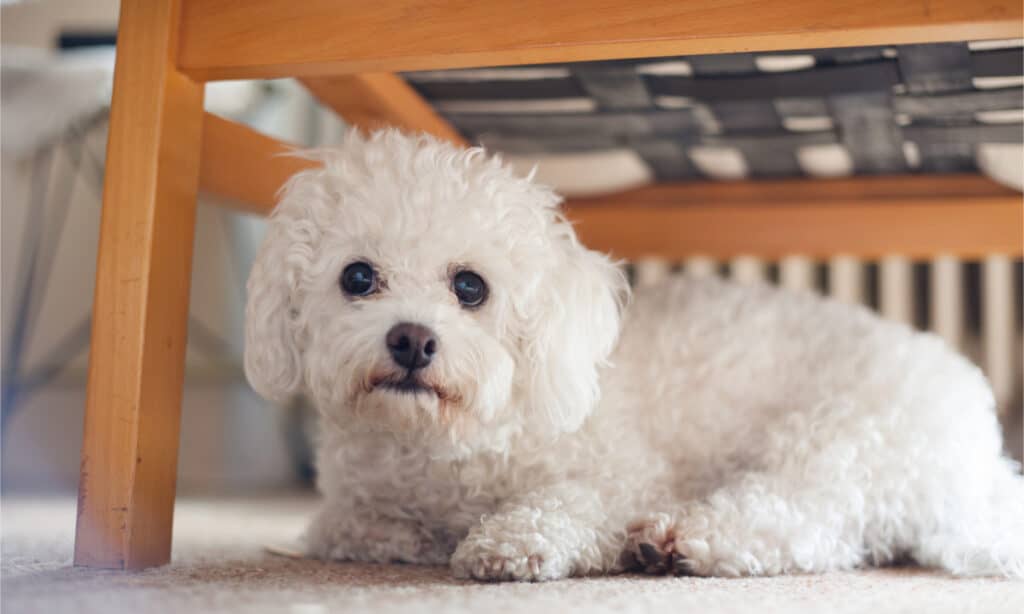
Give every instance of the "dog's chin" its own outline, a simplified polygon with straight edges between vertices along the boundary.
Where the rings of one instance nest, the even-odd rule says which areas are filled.
[[[404,389],[388,386],[380,386],[363,395],[358,404],[359,413],[365,418],[372,421],[392,424],[408,425],[431,419],[436,410],[438,398],[430,389]]]
[[[350,412],[344,419],[345,428],[358,432],[386,433],[409,445],[426,446],[435,457],[461,458],[480,449],[502,449],[507,436],[515,431],[504,427],[494,429],[491,415],[465,400],[479,398],[475,381],[464,388],[451,382],[445,382],[436,376],[411,379],[402,374],[389,373],[363,380],[346,405]]]

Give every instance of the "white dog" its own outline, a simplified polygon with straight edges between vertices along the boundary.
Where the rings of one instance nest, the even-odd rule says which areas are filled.
[[[322,415],[318,458],[319,484],[326,502],[306,535],[310,554],[329,559],[450,565],[457,576],[493,580],[544,580],[624,570],[733,576],[826,571],[909,559],[956,573],[1024,576],[1024,482],[1001,453],[992,393],[981,373],[936,337],[880,320],[865,309],[765,287],[739,287],[719,281],[676,278],[629,301],[627,282],[615,262],[580,245],[553,192],[518,176],[479,149],[461,150],[433,139],[387,131],[365,138],[352,132],[341,149],[308,154],[323,165],[296,175],[285,187],[249,281],[245,366],[251,385],[271,400],[306,393]]]

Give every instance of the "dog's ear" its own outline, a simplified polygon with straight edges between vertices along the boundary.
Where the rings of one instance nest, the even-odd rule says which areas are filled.
[[[294,176],[282,190],[280,201],[269,221],[265,235],[248,278],[245,320],[245,341],[244,364],[246,376],[252,386],[261,396],[274,401],[283,401],[300,392],[303,382],[302,354],[303,350],[302,275],[310,269],[321,234],[314,210],[324,199],[323,191],[317,187],[320,170],[309,170]]]
[[[606,361],[618,338],[621,311],[629,296],[628,284],[622,270],[606,256],[587,249],[579,243],[570,225],[559,217],[555,224],[555,259],[549,275],[540,280],[524,342],[529,381],[524,382],[530,409],[537,411],[559,430],[572,431],[577,429],[596,404],[600,395],[598,368]]]

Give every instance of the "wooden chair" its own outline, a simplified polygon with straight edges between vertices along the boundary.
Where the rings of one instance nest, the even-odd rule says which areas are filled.
[[[75,555],[76,565],[135,570],[169,562],[196,200],[200,188],[229,198],[245,211],[266,213],[281,182],[308,162],[274,155],[287,145],[202,111],[205,81],[297,77],[325,104],[359,126],[392,124],[463,141],[395,72],[400,71],[676,55],[1023,37],[1020,0],[906,0],[746,0],[739,2],[648,0],[641,2],[562,0],[463,0],[441,3],[418,0],[380,0],[368,3],[304,0],[122,0],[109,138],[94,311]],[[894,252],[912,256],[945,252],[972,257],[992,251],[1021,254],[1021,197],[978,176],[957,175],[795,182],[658,185],[613,196],[566,204],[586,243],[624,257],[654,255],[677,258],[696,253],[725,257],[743,251],[769,257],[788,252],[874,256]]]

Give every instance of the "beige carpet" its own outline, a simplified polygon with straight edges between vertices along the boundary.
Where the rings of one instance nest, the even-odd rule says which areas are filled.
[[[573,580],[543,584],[479,584],[452,580],[444,568],[320,563],[266,554],[264,545],[289,543],[299,532],[316,501],[307,495],[279,495],[274,497],[205,499],[185,498],[177,505],[174,562],[167,567],[134,574],[76,569],[69,566],[74,523],[74,500],[69,498],[47,499],[6,498],[2,502],[2,578],[0,604],[4,614],[83,612],[119,613],[168,612],[192,614],[222,612],[313,614],[332,612],[498,612],[502,614],[567,612],[754,612],[761,614],[788,612],[1024,613],[1024,583],[993,579],[959,580],[915,569],[894,569],[812,576],[738,580],[626,576]]]

